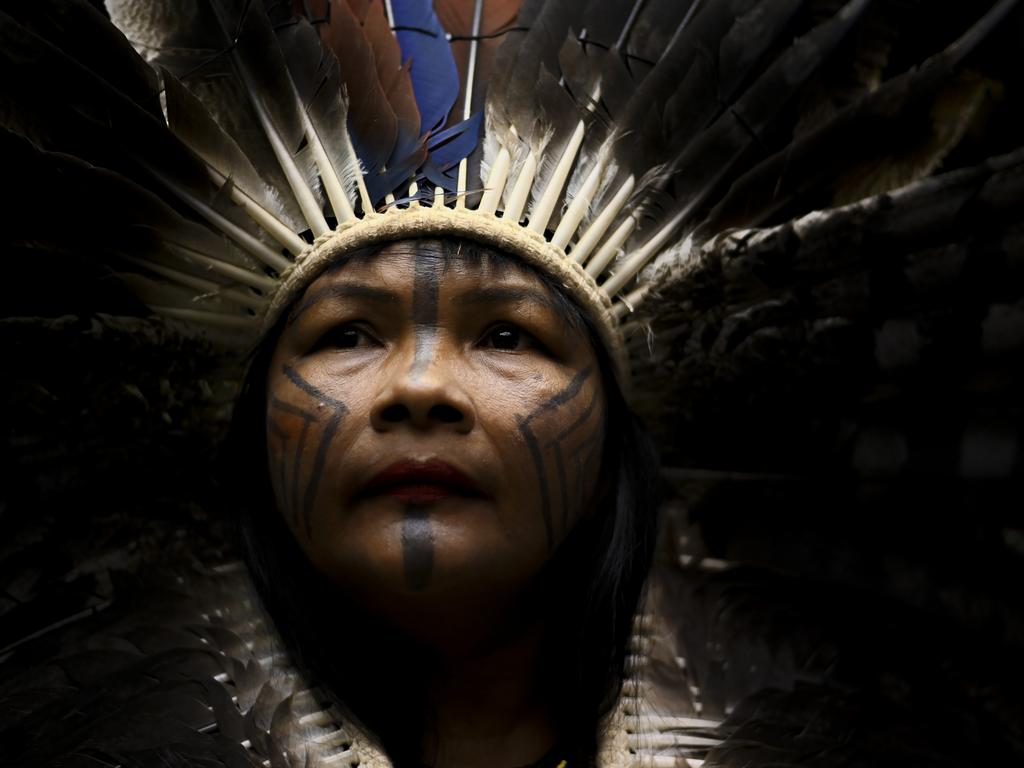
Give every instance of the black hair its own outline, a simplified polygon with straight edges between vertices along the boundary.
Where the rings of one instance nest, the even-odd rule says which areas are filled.
[[[558,726],[577,763],[594,761],[599,720],[613,708],[621,692],[629,634],[653,554],[656,533],[659,481],[657,458],[652,443],[638,417],[630,409],[617,382],[613,363],[589,318],[552,278],[513,258],[464,240],[452,238],[417,242],[417,247],[449,262],[456,259],[485,259],[492,264],[513,264],[534,274],[550,289],[564,318],[589,337],[600,365],[607,404],[605,442],[600,475],[609,479],[604,504],[576,526],[546,565],[538,595],[548,610],[542,673],[559,689]],[[419,736],[424,726],[424,707],[409,695],[417,660],[407,641],[341,597],[312,566],[275,508],[268,470],[254,471],[255,467],[268,467],[265,422],[267,374],[276,343],[288,319],[286,312],[253,352],[234,413],[226,457],[242,549],[263,605],[296,665],[377,737],[395,764],[418,764]],[[380,247],[357,250],[334,265],[372,258]]]

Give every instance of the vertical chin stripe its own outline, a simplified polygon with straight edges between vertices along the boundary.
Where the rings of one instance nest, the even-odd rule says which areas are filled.
[[[402,543],[405,580],[408,588],[415,591],[424,589],[430,582],[434,561],[434,542],[432,526],[427,509],[411,506],[406,511],[402,526]]]

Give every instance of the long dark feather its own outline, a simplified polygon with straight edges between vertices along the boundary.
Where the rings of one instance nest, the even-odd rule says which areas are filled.
[[[620,0],[610,3],[590,0],[580,20],[587,26],[570,29],[559,52],[559,72],[565,86],[581,105],[587,106],[589,101],[600,98],[598,91],[606,65],[605,61],[610,57],[622,59],[620,43],[630,35],[625,27],[630,27],[644,5],[644,0]]]
[[[320,234],[328,230],[322,212],[324,201],[316,189],[315,174],[311,157],[300,157],[299,151],[306,138],[306,132],[295,89],[272,27],[263,5],[257,0],[207,0],[222,34],[235,85],[249,102],[256,117],[255,129],[263,133],[271,148],[276,162],[314,234]]]
[[[663,56],[667,39],[690,15],[692,3],[654,2],[650,0],[621,0],[613,4],[592,0],[583,16],[586,26],[580,30],[571,30],[559,54],[560,72],[566,86],[580,106],[596,117],[588,126],[582,152],[585,158],[594,158],[594,152],[603,145],[610,131],[615,130],[632,133],[635,129],[626,125],[627,108],[647,74]],[[584,179],[577,171],[577,176],[570,184],[570,191],[578,188]],[[651,29],[657,29],[661,47],[655,47]]]
[[[535,102],[533,90],[536,84],[541,67],[553,74],[559,73],[558,53],[570,29],[578,25],[583,11],[583,6],[570,0],[548,0],[533,21],[525,38],[519,45],[511,72],[512,74],[504,101],[507,106],[507,117],[510,124],[527,126],[532,122],[528,117]]]
[[[651,68],[656,65],[667,48],[673,36],[684,20],[698,12],[702,3],[708,0],[646,0],[632,25],[628,37],[623,41],[622,52],[635,79],[639,79]]]
[[[864,167],[876,146],[884,146],[881,141],[907,125],[915,115],[919,117],[932,108],[939,93],[947,87],[964,58],[989,37],[1017,3],[1012,1],[997,4],[955,43],[920,66],[892,79],[843,110],[817,129],[801,137],[742,176],[709,216],[698,232],[698,238],[738,223],[759,224],[779,210],[794,205],[798,199],[814,199],[826,189],[829,196],[835,195],[834,186],[851,168]],[[847,147],[848,151],[836,154],[832,149],[837,146]]]
[[[303,220],[319,229],[323,228],[316,176],[310,157],[297,154],[303,140],[302,125],[295,98],[264,7],[258,0],[184,0],[158,19],[139,13],[136,7],[118,3],[111,14],[156,65],[166,67],[200,99],[217,122],[234,139],[270,187],[277,190],[292,220]]]
[[[668,154],[663,126],[666,121],[664,115],[669,103],[678,92],[685,89],[686,77],[706,51],[715,51],[734,24],[755,4],[750,0],[728,0],[722,3],[706,3],[699,6],[695,16],[684,15],[674,32],[672,40],[654,69],[644,78],[622,113],[615,116],[615,134],[625,138],[614,151],[621,168],[615,183],[608,188],[612,195],[626,175],[638,176],[663,161]],[[600,145],[589,139],[583,151],[597,154]],[[698,81],[698,86],[707,93],[708,84]],[[662,116],[657,120],[650,120],[652,114]],[[636,141],[636,135],[643,136],[643,141]],[[594,136],[595,141],[602,142],[602,137]]]
[[[679,89],[665,104],[664,119],[658,136],[655,131],[645,132],[645,138],[669,155],[679,151],[709,126],[727,105],[732,105],[755,66],[784,33],[803,0],[770,0],[756,6],[749,12],[739,17],[714,51],[695,59]]]
[[[23,88],[7,92],[15,106],[5,113],[18,118],[7,127],[31,138],[43,148],[74,154],[102,167],[107,167],[147,187],[158,190],[176,205],[197,208],[203,216],[234,238],[265,264],[281,270],[288,263],[275,249],[269,248],[227,215],[216,210],[217,196],[204,164],[170,132],[165,124],[77,63],[34,36],[5,15],[0,15],[0,33],[9,37],[0,59],[0,66],[21,65],[28,54],[35,63],[32,69],[33,81],[23,81]],[[230,248],[219,246],[210,255],[222,261],[237,260]],[[47,126],[45,135],[34,129],[39,123]],[[125,49],[125,56],[136,57],[133,51]],[[242,258],[239,265],[246,267],[251,263]]]
[[[215,210],[216,192],[203,163],[168,130],[164,121],[88,69],[5,16],[0,16],[1,34],[9,36],[0,65],[21,68],[26,56],[33,60],[32,79],[21,78],[18,89],[8,93],[13,106],[4,113],[10,117],[9,128],[28,137],[46,149],[74,154],[161,190],[168,198],[203,211],[203,215],[237,240],[264,263],[280,270],[288,263],[277,252],[245,230],[252,224]],[[139,57],[126,43],[106,53],[125,58],[125,69],[130,71]]]
[[[56,249],[77,248],[126,275],[130,271],[137,272],[140,266],[158,270],[166,268],[209,285],[207,300],[195,301],[196,292],[180,294],[175,306],[195,308],[248,320],[247,310],[261,306],[260,297],[232,280],[218,277],[200,257],[247,269],[247,261],[239,257],[227,239],[184,217],[146,189],[118,174],[91,166],[72,156],[41,151],[22,138],[0,129],[0,143],[8,160],[8,175],[12,183],[17,183],[21,192],[15,204],[10,206],[12,218],[7,236],[11,242],[23,241]],[[54,208],[62,212],[59,217],[52,217]],[[183,258],[182,253],[194,254],[194,259]]]
[[[374,191],[379,188],[378,180],[387,170],[397,142],[398,128],[395,113],[380,83],[373,51],[359,23],[346,2],[333,3],[329,21],[319,24],[320,35],[327,47],[334,52],[339,61],[341,78],[345,85],[349,103],[349,126],[353,143],[365,171],[367,187]],[[394,186],[381,193],[370,192],[374,204]]]
[[[202,164],[169,132],[162,121],[72,59],[23,27],[5,13],[0,12],[0,37],[3,41],[0,65],[10,86],[1,97],[8,103],[3,112],[4,125],[30,138],[45,149],[76,154],[98,165],[116,169],[134,178],[145,176],[145,168],[155,168],[192,193],[207,198],[211,185]],[[122,52],[131,57],[137,56],[129,49]]]
[[[27,29],[39,35],[70,57],[88,68],[143,109],[156,117],[160,117],[159,86],[154,72],[141,58],[135,55],[123,33],[114,26],[97,10],[82,0],[68,0],[62,3],[51,0],[39,0],[39,2],[6,4],[5,10]]]
[[[650,115],[662,115],[668,102],[676,92],[703,46],[715,48],[734,23],[736,18],[752,4],[752,0],[728,0],[722,3],[703,4],[698,0],[688,6],[672,30],[667,46],[660,54],[654,68],[645,75],[634,65],[632,73],[621,56],[605,56],[601,79],[608,91],[602,98],[600,114],[607,122],[597,130],[588,130],[581,152],[582,156],[592,158],[615,158],[615,170],[604,178],[595,194],[593,210],[601,210],[630,178],[636,179],[664,160],[663,118],[652,120]],[[585,181],[578,171],[570,183],[570,189],[579,188]],[[644,14],[637,19],[637,29],[643,29]]]
[[[386,15],[383,0],[371,0],[366,5],[361,21],[364,33],[372,49],[381,86],[396,116],[396,144],[388,163],[389,168],[401,163],[409,163],[411,158],[421,161],[425,156],[421,139],[421,116],[410,72],[410,63],[403,53]],[[356,17],[360,18],[359,14],[353,6]]]
[[[722,185],[743,153],[755,146],[785,105],[842,40],[866,9],[869,0],[850,0],[834,18],[820,25],[798,40],[776,59],[722,116],[683,149],[666,168],[664,174],[654,177],[642,193],[656,208],[656,225],[653,236],[646,233],[630,259],[607,284],[610,291],[615,292],[631,277],[631,270],[651,257],[707,200],[714,190]],[[670,182],[674,198],[662,210],[658,195]]]
[[[851,0],[838,15],[798,40],[773,63],[708,130],[701,133],[694,143],[690,145],[691,133],[679,142],[685,147],[673,162],[668,171],[679,184],[688,185],[691,192],[680,194],[686,205],[691,207],[693,199],[690,195],[708,187],[707,181],[719,175],[724,165],[731,162],[762,133],[794,93],[821,64],[856,22],[867,6],[866,0]],[[699,181],[688,174],[703,171]],[[746,56],[748,68],[755,57]],[[677,184],[677,193],[683,188]]]
[[[311,153],[316,163],[335,217],[339,221],[349,220],[354,216],[352,202],[362,190],[362,171],[347,129],[348,104],[342,91],[339,63],[334,55],[322,46],[318,33],[306,19],[297,16],[277,28],[277,37],[302,110]]]
[[[544,6],[545,0],[523,0],[516,17],[514,27],[505,35],[495,54],[493,73],[488,88],[488,99],[500,102],[505,101],[520,48],[526,40],[536,18]]]
[[[290,197],[291,206],[263,181],[249,159],[233,139],[223,131],[198,99],[171,74],[165,70],[163,80],[168,123],[170,129],[207,162],[209,166],[225,179],[230,179],[243,192],[276,216],[294,231],[301,231],[305,226]]]

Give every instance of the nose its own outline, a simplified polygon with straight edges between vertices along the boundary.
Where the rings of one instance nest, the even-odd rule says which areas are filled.
[[[406,361],[396,361],[391,373],[377,394],[371,410],[372,427],[378,431],[388,431],[404,425],[420,430],[445,429],[460,433],[468,433],[475,425],[475,413],[472,402],[452,364],[443,355],[438,355],[425,367],[410,364]]]

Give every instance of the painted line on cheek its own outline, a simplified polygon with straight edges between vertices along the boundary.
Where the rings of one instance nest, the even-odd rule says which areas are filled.
[[[556,436],[552,443],[561,442],[586,422],[594,411],[597,399],[595,395],[579,417],[570,425]]]
[[[271,434],[280,439],[283,443],[287,443],[288,435],[282,426],[275,420],[268,416],[268,427]]]
[[[406,508],[403,520],[401,538],[402,542],[404,571],[406,583],[409,589],[416,591],[424,589],[430,583],[434,561],[434,543],[433,530],[428,509],[411,505]]]
[[[315,398],[319,405],[330,406],[334,412],[324,429],[317,447],[312,470],[302,501],[303,523],[307,537],[312,537],[312,513],[320,483],[322,478],[330,445],[348,410],[347,406],[341,401],[331,397],[306,380],[292,366],[284,365],[283,371],[289,380],[299,389]],[[297,450],[295,475],[298,476],[298,459],[302,452]],[[296,496],[296,509],[298,509],[298,500]],[[302,439],[304,443],[305,433],[304,429]]]
[[[409,374],[413,379],[420,377],[429,367],[433,357],[438,333],[437,324],[441,265],[436,258],[416,258],[414,277],[412,308],[412,320],[415,331],[415,348],[413,361]]]
[[[574,376],[574,377],[566,387],[528,415],[525,421],[531,421],[538,416],[548,411],[566,404],[578,395],[584,384],[590,377],[592,373],[592,367],[588,367]]]
[[[326,461],[326,455],[335,434],[340,425],[344,414],[339,412],[334,415],[324,430],[318,446],[310,479],[306,489],[302,505],[304,522],[307,536],[312,536],[312,513],[318,489],[323,473]]]
[[[569,487],[570,481],[567,474],[562,448],[562,444],[571,434],[584,425],[594,412],[597,399],[595,394],[582,413],[573,422],[553,439],[549,442],[548,447],[554,450],[559,487],[561,498],[561,523],[563,531],[567,529],[570,510]],[[577,492],[574,498],[580,498],[582,490],[581,478],[577,477],[577,482],[573,484]],[[584,441],[585,444],[592,436],[588,436]]]
[[[301,458],[304,451],[310,424],[316,421],[316,415],[304,409],[286,402],[271,393],[271,408],[298,416],[303,419],[303,425],[296,443],[291,464],[291,483],[287,482],[285,469],[282,461],[281,480],[281,490],[284,494],[286,490],[289,501],[289,516],[293,524],[298,525],[299,501],[300,497],[299,472]],[[285,449],[282,445],[282,454]]]
[[[543,453],[530,424],[535,419],[545,413],[568,403],[580,393],[584,384],[592,374],[592,367],[588,367],[576,375],[566,387],[519,421],[520,432],[530,452],[541,495],[541,512],[545,525],[549,550],[554,546],[554,538],[550,492],[543,462]]]
[[[331,397],[307,381],[290,365],[283,365],[283,371],[286,376],[296,387],[322,402],[344,412],[347,412],[347,406],[343,402]]]
[[[541,495],[541,512],[545,525],[549,550],[553,545],[554,538],[550,504],[550,498],[547,479],[544,469],[542,453],[539,444],[528,423],[528,419],[521,419],[519,425],[520,432],[530,452]]]

